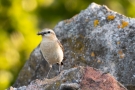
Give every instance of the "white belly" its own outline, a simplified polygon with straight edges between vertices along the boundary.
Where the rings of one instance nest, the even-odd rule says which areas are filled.
[[[60,46],[58,46],[60,45],[56,43],[58,42],[47,42],[43,41],[45,42],[41,42],[40,47],[41,51],[43,55],[43,56],[48,63],[51,64],[59,63],[60,64],[62,62],[63,58],[63,52]]]

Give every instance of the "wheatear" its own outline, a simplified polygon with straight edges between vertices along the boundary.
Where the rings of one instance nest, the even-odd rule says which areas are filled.
[[[59,73],[60,71],[60,67],[64,56],[63,51],[63,47],[57,38],[54,31],[50,29],[45,28],[45,29],[42,30],[42,31],[37,34],[38,35],[42,35],[42,40],[40,46],[41,51],[43,56],[48,63],[50,67],[50,68],[46,77],[47,78],[51,69],[53,64],[58,63],[59,65]]]

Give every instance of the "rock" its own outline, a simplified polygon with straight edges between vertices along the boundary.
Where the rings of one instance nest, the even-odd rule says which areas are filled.
[[[89,7],[77,15],[72,18],[71,19],[59,22],[55,27],[54,30],[57,34],[58,37],[61,41],[65,49],[65,58],[66,56],[65,64],[64,68],[68,69],[74,66],[89,66],[100,69],[101,71],[110,73],[112,75],[119,81],[126,86],[134,86],[134,90],[135,90],[135,20],[134,18],[130,18],[120,14],[108,9],[105,5],[101,6],[94,3],[92,3]]]
[[[110,73],[112,75],[120,82],[127,87],[130,88],[130,87],[135,88],[135,20],[134,18],[130,18],[113,11],[108,9],[105,5],[101,6],[94,3],[92,3],[89,7],[70,19],[59,22],[55,27],[54,30],[55,31],[57,36],[60,40],[64,47],[64,51],[65,59],[63,63],[64,63],[63,70],[67,70],[74,67],[79,66],[90,66],[98,69],[106,73]],[[19,87],[25,85],[27,85],[32,81],[36,79],[43,79],[46,75],[49,69],[49,67],[47,63],[42,56],[42,55],[38,46],[31,54],[30,58],[26,63],[22,69],[14,85],[15,87]],[[58,65],[53,65],[53,68],[50,73],[50,77],[48,78],[52,78],[58,75]],[[66,86],[70,86],[70,84]]]
[[[112,77],[109,73],[102,73],[99,71],[90,67],[86,67],[88,68],[85,68],[85,73],[83,77],[83,80],[81,82],[81,86],[82,90],[128,90],[126,88],[115,79],[114,79],[113,75]]]
[[[115,81],[114,77],[109,74],[105,74],[98,70],[91,67],[84,67],[78,66],[80,67],[77,67],[62,71],[59,75],[53,78],[49,79],[40,80],[38,79],[33,81],[27,86],[20,87],[18,88],[13,88],[13,87],[9,90],[19,90],[17,89],[22,90],[128,90],[116,80]]]
[[[39,46],[31,53],[29,60],[28,59],[24,66],[20,72],[16,81],[13,86],[16,87],[22,86],[24,85],[28,85],[32,80],[39,79],[44,79],[46,76],[49,70],[49,66],[47,62],[43,57],[41,52]],[[58,75],[59,72],[58,69],[59,68],[58,65],[53,65],[53,66],[49,75],[50,78],[51,76],[51,78],[57,75]]]

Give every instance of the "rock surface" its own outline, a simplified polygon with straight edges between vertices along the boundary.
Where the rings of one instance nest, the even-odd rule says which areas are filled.
[[[63,21],[60,22],[55,26],[54,31],[55,31],[57,36],[60,40],[64,47],[64,51],[65,57],[64,63],[63,70],[65,70],[78,66],[90,66],[98,69],[104,72],[107,72],[114,76],[116,79],[127,87],[133,87],[133,89],[131,90],[135,90],[135,19],[127,17],[110,10],[105,6],[101,6],[94,3],[92,3],[88,8],[82,11],[77,15],[70,19]],[[25,85],[27,85],[32,81],[36,79],[43,79],[46,75],[49,69],[49,67],[47,63],[42,56],[42,55],[38,46],[32,53],[29,60],[26,63],[22,69],[14,85],[15,87],[19,87]],[[51,70],[50,77],[48,78],[53,78],[54,76],[58,75],[58,67],[57,65],[53,65],[53,69]]]
[[[62,71],[59,75],[53,78],[49,79],[40,80],[38,79],[31,82],[28,86],[24,86],[17,88],[10,87],[10,90],[19,90],[17,89],[22,90],[128,90],[116,80],[115,81],[114,77],[109,74],[105,74],[91,67],[83,67],[79,66],[81,67],[77,67]]]

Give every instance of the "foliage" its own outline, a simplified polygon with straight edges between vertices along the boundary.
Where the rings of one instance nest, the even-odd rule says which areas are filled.
[[[135,1],[133,0],[0,0],[0,90],[7,88],[11,85],[12,85],[16,78],[20,70],[28,58],[33,49],[40,43],[41,39],[41,38],[36,35],[37,32],[43,28],[47,27],[49,28],[53,28],[59,21],[70,18],[76,14],[77,14],[82,10],[88,7],[88,5],[92,2],[94,2],[102,5],[106,5],[111,9],[118,12],[127,15],[125,16],[135,17],[135,13],[134,15],[135,9]]]

